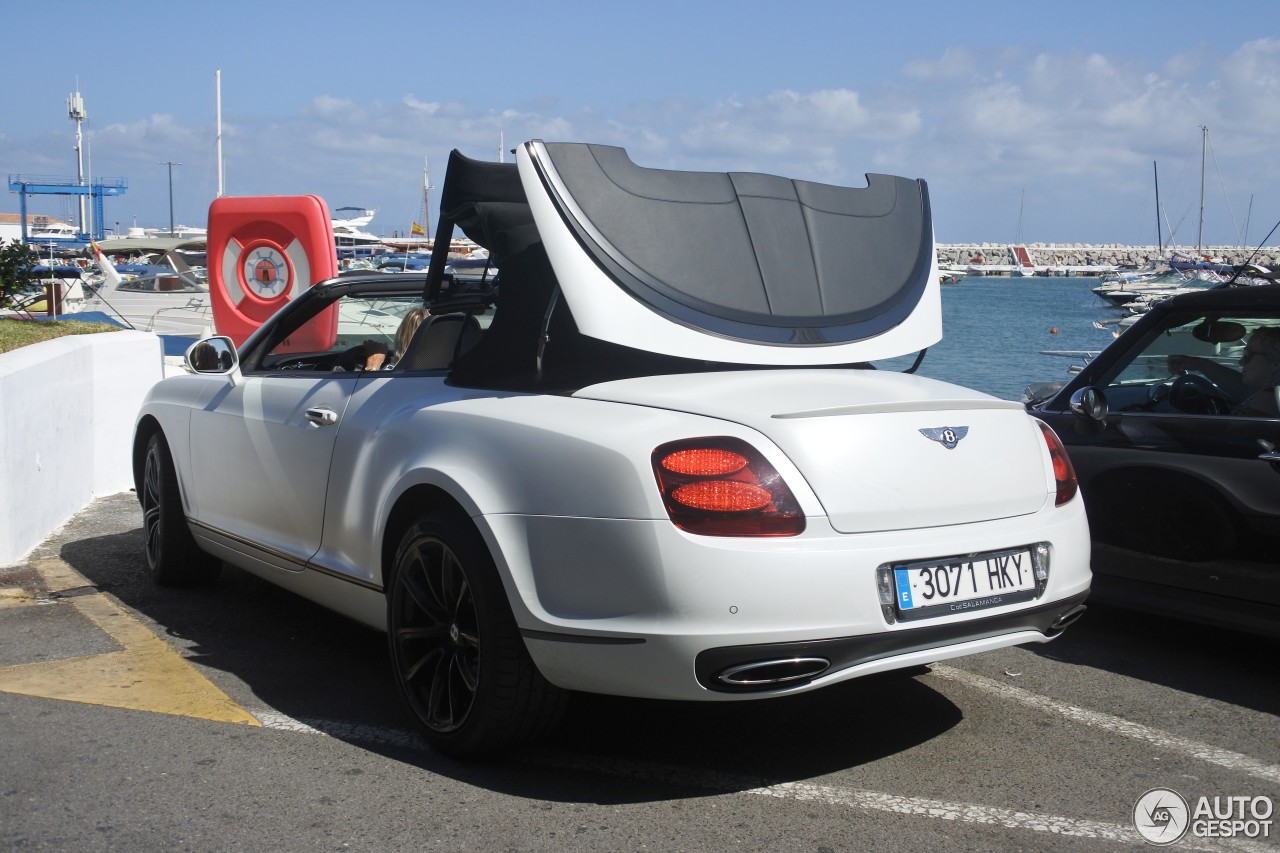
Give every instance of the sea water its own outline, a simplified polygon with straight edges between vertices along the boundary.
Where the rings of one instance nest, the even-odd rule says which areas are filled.
[[[1098,329],[1094,321],[1115,320],[1125,315],[1090,291],[1098,282],[1097,277],[985,277],[965,277],[953,285],[942,285],[943,340],[929,349],[917,373],[981,391],[1004,399],[1018,400],[1030,383],[1067,381],[1069,366],[1084,364],[1084,358],[1042,354],[1046,351],[1098,352],[1113,340],[1114,324]],[[914,356],[876,362],[880,369],[906,369],[914,360]]]

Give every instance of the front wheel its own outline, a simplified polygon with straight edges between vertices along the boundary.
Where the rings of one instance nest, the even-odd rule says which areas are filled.
[[[526,742],[550,733],[564,710],[566,693],[545,681],[530,658],[517,627],[491,556],[470,520],[458,513],[435,512],[423,516],[405,533],[398,548],[387,590],[389,644],[394,672],[401,695],[423,728],[430,743],[442,753],[458,756],[477,755]]]
[[[221,562],[200,550],[187,525],[171,453],[163,434],[156,432],[148,442],[139,499],[141,503],[147,567],[154,581],[161,585],[184,586],[212,581],[220,572]]]

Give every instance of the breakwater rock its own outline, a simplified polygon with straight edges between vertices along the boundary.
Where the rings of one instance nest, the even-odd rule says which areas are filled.
[[[1280,246],[1262,247],[1255,255],[1253,249],[1234,246],[1218,246],[1202,247],[1199,251],[1194,247],[1167,246],[1163,247],[1107,244],[1030,243],[1025,246],[1032,263],[1039,267],[1071,267],[1073,272],[1079,272],[1081,267],[1141,267],[1152,261],[1168,260],[1175,251],[1191,256],[1227,263],[1242,263],[1252,255],[1252,262],[1274,268],[1280,265]],[[945,266],[966,267],[982,265],[1005,266],[1016,263],[1010,244],[983,243],[937,244],[938,261]]]

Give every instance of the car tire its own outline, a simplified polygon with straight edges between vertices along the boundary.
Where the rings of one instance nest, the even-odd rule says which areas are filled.
[[[162,432],[151,436],[147,446],[139,498],[143,514],[144,551],[149,572],[158,585],[187,586],[210,582],[216,578],[221,569],[221,562],[200,550],[188,527],[170,450]]]
[[[469,519],[457,512],[435,512],[422,516],[401,538],[387,588],[388,634],[394,674],[402,697],[436,751],[458,757],[475,756],[537,740],[552,731],[566,706],[567,693],[546,681],[534,664],[521,637],[491,555]]]

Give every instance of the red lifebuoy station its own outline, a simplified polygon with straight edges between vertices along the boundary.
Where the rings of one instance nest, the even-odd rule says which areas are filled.
[[[216,330],[239,346],[280,307],[317,282],[336,276],[338,271],[331,221],[326,203],[318,195],[220,197],[210,204],[208,223],[208,262],[211,302]],[[337,311],[327,310],[276,349],[329,349],[337,339]]]

